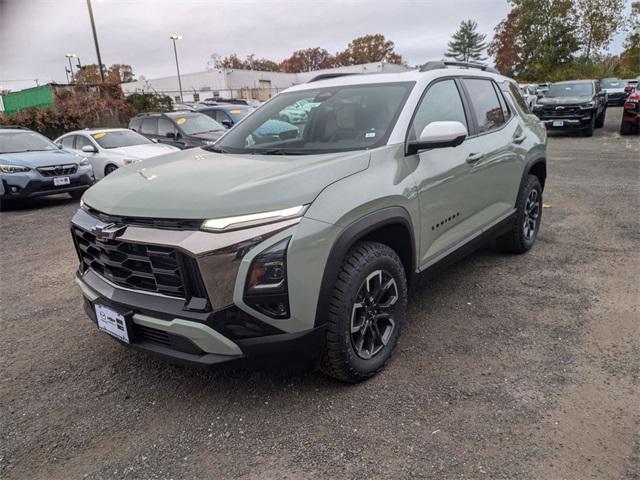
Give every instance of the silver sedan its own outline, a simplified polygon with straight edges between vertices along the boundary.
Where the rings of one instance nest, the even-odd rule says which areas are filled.
[[[155,143],[143,136],[131,130],[125,129],[97,129],[93,130],[80,130],[67,133],[54,141],[65,150],[85,156],[93,168],[96,179],[102,178],[120,167],[145,159],[177,151],[178,148],[168,145]]]

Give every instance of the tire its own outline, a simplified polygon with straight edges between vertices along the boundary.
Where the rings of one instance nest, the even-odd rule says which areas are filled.
[[[105,168],[104,173],[105,177],[114,172],[118,168],[117,166],[112,164],[108,164]]]
[[[583,130],[583,136],[587,137],[591,137],[593,136],[596,124],[596,119],[595,115],[593,115],[588,126]]]
[[[623,122],[625,121],[621,122],[620,131],[620,135],[631,135],[635,133],[637,134],[640,129],[635,125],[629,122]]]
[[[382,369],[396,346],[405,317],[407,305],[407,283],[403,264],[394,250],[381,243],[367,241],[358,243],[350,249],[344,260],[331,296],[325,334],[326,340],[320,361],[320,369],[327,375],[345,382],[354,383],[370,378]]]
[[[72,199],[80,199],[85,192],[86,191],[84,188],[83,190],[79,190],[68,192]]]
[[[595,123],[595,127],[597,128],[601,128],[604,126],[606,114],[606,106],[601,113],[597,118]]]
[[[518,254],[524,253],[531,249],[537,237],[542,217],[542,187],[538,178],[533,175],[528,175],[527,179],[523,187],[519,193],[516,206],[516,214],[510,231],[497,239],[497,244],[500,249],[507,252]]]

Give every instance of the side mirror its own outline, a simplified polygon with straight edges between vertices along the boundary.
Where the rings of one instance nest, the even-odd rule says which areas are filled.
[[[225,120],[221,122],[223,126],[227,129],[230,129],[232,126],[232,122],[228,120]]]
[[[461,122],[455,121],[436,121],[429,124],[424,128],[420,136],[419,140],[410,142],[407,147],[407,154],[413,154],[421,150],[439,148],[456,147],[463,143],[468,134],[467,128]]]
[[[173,132],[167,132],[166,135],[167,138],[174,139],[176,138],[176,134]]]
[[[81,151],[85,153],[97,153],[97,149],[92,145],[86,145],[82,147]]]

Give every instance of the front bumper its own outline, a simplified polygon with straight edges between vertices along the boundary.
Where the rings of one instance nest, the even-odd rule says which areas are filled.
[[[280,235],[288,235],[288,228],[298,223],[299,219],[223,233],[213,233],[196,230],[153,228],[129,224],[123,228],[115,239],[103,239],[87,242],[87,234],[109,226],[119,218],[99,218],[81,208],[72,219],[72,233],[82,263],[75,279],[84,296],[87,315],[95,322],[94,304],[107,306],[130,317],[132,342],[126,346],[160,355],[175,362],[210,367],[233,364],[237,366],[284,365],[307,368],[319,355],[323,329],[305,327],[285,330],[277,321],[268,321],[238,307],[234,301],[237,277],[245,278],[246,273],[239,273],[241,261],[250,249],[262,250],[264,241],[276,242]],[[147,291],[123,283],[122,279],[131,279],[144,273],[130,265],[146,261],[145,248],[149,249],[148,255],[154,256],[172,249],[177,259],[179,275],[186,282],[176,294]],[[162,262],[163,276],[170,267],[164,256]],[[200,284],[199,295],[193,295],[192,284]],[[118,258],[129,253],[131,245],[135,247],[129,259]],[[99,247],[104,249],[101,253],[95,252]],[[101,264],[107,268],[99,272]],[[93,253],[87,257],[87,248]],[[185,264],[190,270],[185,273]],[[109,251],[118,252],[112,256]]]
[[[551,117],[539,116],[540,120],[544,123],[545,127],[550,130],[577,129],[586,128],[591,124],[593,112],[587,112],[586,114],[576,117],[573,116],[569,117]]]
[[[80,168],[76,174],[67,175],[70,179],[70,185],[58,186],[54,186],[54,177],[43,177],[34,171],[11,174],[0,174],[0,198],[4,200],[13,199],[25,199],[84,190],[90,187],[94,182],[93,172],[91,167]]]
[[[105,305],[131,317],[130,344],[116,339],[116,341],[129,348],[158,356],[173,363],[206,368],[247,368],[256,369],[269,368],[306,369],[312,367],[319,356],[324,336],[324,326],[304,331],[292,333],[280,332],[258,337],[229,339],[208,325],[217,320],[199,318],[173,318],[164,311],[147,310],[146,306],[132,306],[132,300],[120,304],[123,292],[113,289],[109,298],[109,292],[93,290],[83,278],[77,276],[76,281],[85,298],[84,307],[86,314],[93,323],[97,323],[94,305]],[[229,323],[240,323],[247,320],[247,316],[234,307],[229,307],[218,314],[217,322],[224,322],[221,318],[229,319]],[[161,303],[154,308],[164,308]]]

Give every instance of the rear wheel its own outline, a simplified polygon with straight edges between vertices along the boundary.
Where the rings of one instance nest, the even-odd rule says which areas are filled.
[[[108,164],[105,168],[104,172],[105,176],[106,176],[114,172],[118,168],[117,166],[112,164]]]
[[[367,379],[381,370],[396,346],[405,317],[407,304],[407,284],[403,265],[396,252],[386,245],[375,242],[363,242],[355,245],[349,252],[343,262],[336,284],[332,293],[326,327],[326,342],[321,358],[321,369],[325,374],[346,382],[353,383]]]
[[[629,122],[624,122],[624,120],[621,124],[620,130],[620,134],[623,135],[630,135],[634,133],[638,133],[640,130],[637,125],[635,125]]]
[[[601,128],[604,126],[606,114],[606,106],[601,113],[597,118],[596,120],[595,127],[597,128]]]
[[[542,214],[542,187],[538,178],[533,175],[529,175],[518,197],[515,217],[510,231],[506,234],[498,238],[497,243],[501,249],[509,252],[519,254],[528,251],[534,244],[539,230]]]

